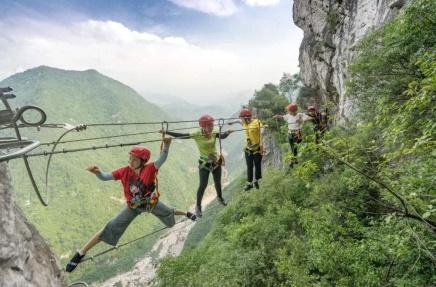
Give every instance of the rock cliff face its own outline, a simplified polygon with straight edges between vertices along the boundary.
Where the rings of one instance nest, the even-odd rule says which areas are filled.
[[[15,204],[15,198],[13,194],[8,167],[6,163],[0,163],[0,287],[15,286],[38,287],[65,286],[56,259],[43,239],[35,228],[27,222],[21,211]]]
[[[283,157],[283,152],[280,144],[276,141],[275,137],[275,133],[267,129],[266,128],[262,135],[263,144],[265,153],[262,160],[262,165],[264,170],[271,168],[281,168],[283,165],[282,159]]]
[[[341,118],[347,117],[352,109],[351,99],[345,99],[345,88],[344,84],[347,78],[347,68],[351,61],[356,43],[369,32],[381,26],[387,21],[397,15],[399,10],[404,7],[408,0],[294,0],[293,11],[293,20],[304,32],[304,38],[300,47],[299,61],[301,70],[300,75],[305,85],[315,89],[323,102],[328,101],[334,102],[337,108],[337,115]]]

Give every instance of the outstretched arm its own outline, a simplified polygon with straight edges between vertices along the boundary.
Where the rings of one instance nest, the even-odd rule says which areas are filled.
[[[87,167],[87,169],[88,171],[95,174],[99,179],[105,181],[110,180],[114,180],[113,174],[109,172],[105,172],[101,171],[99,167],[94,165]]]
[[[282,119],[285,117],[282,115],[275,115],[274,114],[273,119]]]
[[[232,133],[234,131],[230,129],[231,130],[228,130],[224,132],[220,133],[216,133],[216,137],[222,139],[224,139],[228,137],[228,135]]]
[[[191,138],[191,137],[189,133],[180,133],[168,131],[165,131],[165,134],[167,134],[176,138],[184,139],[188,139]],[[162,134],[162,131],[161,132]]]
[[[316,118],[311,116],[309,116],[311,115],[303,114],[302,118],[303,122],[310,121],[314,120]]]
[[[230,121],[226,124],[231,125],[237,123],[242,125],[242,121],[238,120],[233,120],[235,121]]]
[[[170,143],[171,143],[171,138],[164,138],[164,146],[160,154],[158,159],[154,162],[156,169],[159,169],[163,164],[166,160],[168,155]]]

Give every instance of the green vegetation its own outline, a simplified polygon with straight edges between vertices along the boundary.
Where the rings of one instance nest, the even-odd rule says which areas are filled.
[[[436,12],[436,2],[429,0],[417,0],[410,4],[402,14],[384,27],[368,36],[357,48],[357,55],[350,69],[351,74],[348,91],[358,105],[354,121],[332,129],[325,137],[323,146],[314,145],[312,136],[308,136],[300,149],[300,165],[289,171],[268,171],[259,190],[236,194],[230,205],[219,214],[209,234],[194,248],[190,248],[177,258],[164,259],[158,272],[158,286],[434,286],[436,281],[436,177],[434,172],[436,165],[435,138],[436,65],[435,61],[436,25],[434,19]]]
[[[212,231],[195,249],[187,251],[177,258],[170,258],[163,261],[158,275],[162,286],[375,286],[396,282],[398,286],[429,286],[435,270],[428,253],[418,245],[415,236],[430,236],[430,231],[423,226],[392,217],[390,221],[368,217],[354,213],[349,209],[365,207],[365,196],[359,197],[359,191],[366,190],[365,182],[345,168],[324,176],[319,180],[313,179],[322,175],[318,172],[310,178],[313,182],[307,182],[297,177],[296,173],[272,172],[268,174],[259,191],[238,194],[231,203],[220,215]],[[349,191],[349,183],[352,179],[360,184],[355,191]]]
[[[327,19],[326,19],[329,25],[329,27],[332,31],[333,30],[335,29],[337,24],[338,24],[339,18],[339,14],[336,9],[332,9],[331,6],[329,10],[327,13]]]
[[[249,102],[248,107],[257,111],[257,116],[262,119],[269,118],[276,114],[282,114],[285,108],[288,103],[288,101],[284,94],[280,94],[278,87],[275,85],[270,83],[263,86],[261,90],[255,92],[254,96]]]
[[[78,248],[124,207],[122,190],[119,182],[102,182],[84,169],[91,164],[97,164],[106,172],[127,164],[129,146],[127,147],[53,155],[49,180],[49,207],[43,207],[38,201],[25,171],[22,160],[9,161],[17,202],[27,217],[37,228],[60,259],[63,266]],[[10,102],[13,107],[28,104],[36,105],[44,109],[48,117],[47,123],[69,123],[73,124],[88,123],[137,122],[160,121],[167,118],[159,108],[149,103],[129,87],[91,70],[82,72],[66,71],[45,67],[39,67],[13,76],[0,82],[0,86],[12,86],[17,97]],[[168,160],[160,171],[159,177],[162,199],[165,203],[182,208],[189,208],[195,201],[196,182],[192,182],[191,178],[196,178],[197,152],[192,141],[174,141],[170,149]],[[84,280],[88,282],[105,279],[122,270],[127,270],[150,248],[154,241],[155,237],[128,246],[122,249],[100,257],[95,263],[84,263],[73,273],[67,277],[68,281]],[[83,138],[160,130],[161,124],[142,126],[87,127],[86,131],[69,133],[63,140],[72,140]],[[136,238],[161,227],[161,223],[151,215],[144,215],[137,218],[121,239],[120,243]],[[57,149],[97,146],[101,145],[159,139],[161,134],[150,134],[59,145]],[[65,130],[42,128],[39,132],[34,129],[26,128],[21,131],[26,138],[38,139],[43,142],[56,140]],[[34,157],[29,160],[39,188],[44,191],[44,179],[47,157]],[[146,145],[152,149],[152,160],[157,158],[159,151],[159,142]],[[106,249],[109,245],[101,244],[92,253]],[[34,151],[50,150],[52,146],[38,148]]]
[[[279,82],[278,89],[281,95],[285,95],[291,94],[298,90],[302,85],[300,78],[298,74],[294,74],[292,75],[288,73],[284,73]]]
[[[216,219],[221,209],[221,207],[215,199],[209,206],[204,214],[206,215],[194,225],[190,231],[185,241],[184,247],[184,251],[195,248],[199,242],[201,242],[204,238],[211,230]],[[223,196],[227,201],[232,200],[234,196],[237,191],[241,191],[245,182],[246,181],[241,178],[234,180],[223,190]]]

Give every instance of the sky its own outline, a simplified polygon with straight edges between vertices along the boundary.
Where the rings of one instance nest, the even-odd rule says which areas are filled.
[[[127,84],[143,95],[175,96],[196,104],[214,104],[240,95],[252,94],[255,89],[259,90],[266,82],[278,83],[283,73],[298,73],[298,51],[304,33],[292,23],[292,0],[91,0],[0,0],[0,80],[18,72],[41,65],[72,70],[95,69],[101,73]]]

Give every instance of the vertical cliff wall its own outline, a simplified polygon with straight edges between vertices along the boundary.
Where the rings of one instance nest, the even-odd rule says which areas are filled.
[[[352,109],[352,98],[346,99],[344,84],[347,78],[347,68],[351,61],[356,43],[369,32],[381,26],[387,21],[397,15],[399,10],[403,8],[408,0],[294,0],[293,13],[293,19],[296,25],[304,31],[304,38],[301,45],[299,58],[300,66],[300,75],[304,83],[318,92],[318,96],[324,101],[328,100],[334,102],[337,108],[336,112],[339,118],[346,118]]]
[[[12,191],[11,180],[7,164],[0,163],[0,287],[15,286],[38,287],[65,286],[56,259],[43,239],[35,228],[26,220],[21,211],[15,204],[15,197]]]

